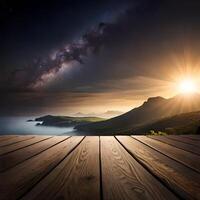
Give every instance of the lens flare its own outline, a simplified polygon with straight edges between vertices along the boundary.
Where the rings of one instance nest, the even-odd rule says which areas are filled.
[[[195,81],[194,81],[191,79],[186,79],[182,81],[181,80],[179,87],[180,94],[181,93],[186,94],[189,94],[197,92],[197,87]]]

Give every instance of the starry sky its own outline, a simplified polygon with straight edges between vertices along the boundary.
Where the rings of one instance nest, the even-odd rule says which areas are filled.
[[[101,113],[110,110],[127,111],[140,104],[150,96],[157,96],[170,97],[177,94],[176,87],[177,81],[187,75],[199,80],[200,74],[199,58],[200,50],[200,2],[196,0],[187,1],[183,0],[98,0],[58,0],[47,1],[31,0],[27,1],[1,0],[0,5],[0,23],[1,27],[0,38],[0,90],[1,94],[0,103],[0,116],[21,115],[63,114],[68,115],[78,112],[89,113]]]

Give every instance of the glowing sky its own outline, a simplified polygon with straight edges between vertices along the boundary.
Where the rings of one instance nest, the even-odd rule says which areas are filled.
[[[89,112],[101,113],[108,110],[114,110],[127,111],[140,104],[149,97],[156,96],[170,97],[180,93],[180,85],[188,79],[195,83],[195,91],[200,91],[200,60],[199,56],[200,50],[200,11],[200,2],[192,0],[163,1],[153,0],[131,1],[127,0],[123,1],[114,0],[102,1],[65,1],[60,0],[48,2],[44,1],[2,1],[0,6],[2,35],[0,39],[1,44],[0,51],[1,55],[0,64],[0,88],[1,92],[0,107],[0,115],[30,115],[53,114],[72,114],[78,112],[91,113]]]

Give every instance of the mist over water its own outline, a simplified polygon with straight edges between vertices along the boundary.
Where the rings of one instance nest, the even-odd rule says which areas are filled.
[[[27,120],[36,118],[34,117],[0,117],[0,135],[13,135],[11,134],[28,135],[32,134],[39,135],[76,135],[75,130],[74,131],[73,127],[65,127],[59,128],[60,127],[42,126],[36,126],[36,123],[39,123],[34,121],[32,122],[27,122]]]

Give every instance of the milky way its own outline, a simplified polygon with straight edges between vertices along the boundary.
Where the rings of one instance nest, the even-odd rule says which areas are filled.
[[[87,112],[104,109],[129,109],[138,104],[134,101],[142,101],[151,96],[166,96],[172,95],[171,87],[176,80],[186,72],[199,78],[200,27],[199,20],[200,2],[193,0],[189,1],[185,0],[178,1],[170,0],[165,1],[151,0],[118,0],[86,1],[74,0],[69,2],[65,0],[39,1],[34,0],[18,2],[10,0],[17,4],[13,6],[13,12],[7,11],[8,16],[2,17],[5,25],[1,25],[2,30],[0,40],[1,55],[0,64],[0,88],[1,92],[0,105],[0,115],[36,113],[65,113],[82,111]]]
[[[82,35],[82,37],[77,41],[73,43],[65,45],[65,47],[57,50],[54,56],[50,56],[46,58],[39,57],[41,58],[34,59],[33,63],[28,66],[16,69],[11,73],[10,79],[14,82],[17,89],[35,89],[45,84],[45,80],[49,77],[55,76],[58,72],[63,66],[64,64],[68,64],[74,61],[84,65],[84,58],[89,56],[91,54],[96,54],[100,51],[101,47],[105,44],[107,39],[110,35],[115,24],[101,22],[94,28]]]

